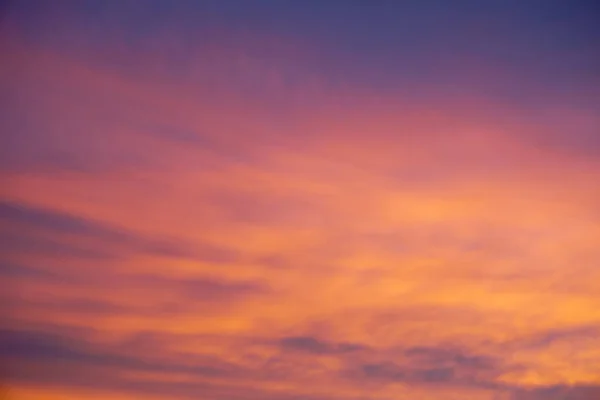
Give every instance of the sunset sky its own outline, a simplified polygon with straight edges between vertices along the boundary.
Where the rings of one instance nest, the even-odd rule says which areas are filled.
[[[0,399],[19,400],[598,400],[600,393],[600,5],[596,1],[568,0],[14,0],[3,3],[0,19]]]

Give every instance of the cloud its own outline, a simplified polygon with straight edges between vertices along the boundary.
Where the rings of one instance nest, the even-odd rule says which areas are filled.
[[[50,321],[53,315],[72,316],[80,318],[76,325],[85,325],[87,321],[93,321],[103,317],[108,319],[137,318],[148,321],[165,318],[184,318],[194,312],[201,313],[201,317],[226,313],[229,309],[242,306],[246,302],[264,298],[272,294],[272,289],[265,282],[257,280],[236,280],[197,275],[178,278],[166,275],[133,273],[118,270],[62,271],[51,269],[52,275],[46,274],[46,269],[39,269],[17,266],[9,266],[0,270],[7,286],[3,296],[4,306],[14,318],[24,315],[37,315],[40,321]],[[111,288],[110,294],[106,292],[106,288]]]
[[[530,389],[516,389],[512,394],[511,400],[594,400],[600,398],[600,386],[592,384],[587,385],[583,384],[578,385],[560,385]]]
[[[60,274],[57,274],[56,272],[30,266],[23,265],[11,263],[0,263],[0,275],[8,276],[21,277],[25,277],[28,279],[36,279],[49,280],[60,279]]]
[[[268,294],[271,290],[268,286],[260,281],[242,280],[229,280],[207,277],[196,277],[186,276],[179,279],[167,276],[155,275],[134,275],[130,277],[130,282],[143,288],[154,288],[158,289],[162,287],[168,288],[192,302],[232,302],[247,299],[255,295],[263,295]]]
[[[359,360],[354,359],[347,364],[348,368],[343,371],[343,375],[361,385],[372,385],[376,383],[387,385],[397,383],[402,383],[419,386],[426,385],[441,385],[447,387],[460,387],[469,389],[495,390],[503,387],[495,380],[513,367],[504,364],[500,358],[469,353],[468,351],[455,348],[437,347],[414,347],[402,349],[399,354],[403,354],[404,356],[386,356],[389,350],[381,349],[372,361]]]
[[[360,344],[350,343],[335,343],[325,342],[310,336],[296,336],[292,337],[286,337],[280,340],[280,344],[283,349],[304,352],[319,355],[327,355],[344,354],[368,350],[368,347]]]
[[[407,371],[399,366],[392,362],[384,362],[386,363],[365,364],[360,366],[359,371],[362,375],[363,378],[393,382],[395,381],[400,382],[406,380],[407,376]]]
[[[50,230],[60,234],[61,233],[92,236],[111,241],[120,241],[128,238],[126,234],[117,230],[110,228],[89,220],[73,216],[68,214],[40,208],[33,207],[26,204],[18,203],[3,200],[0,204],[0,218],[6,223],[21,225],[28,228]]]
[[[32,362],[65,362],[73,364],[75,368],[83,366],[123,369],[133,371],[146,371],[180,373],[189,373],[200,376],[204,375],[211,376],[232,376],[238,374],[235,366],[222,362],[217,365],[207,365],[191,363],[174,363],[160,358],[160,354],[149,354],[146,358],[130,355],[105,346],[95,345],[78,340],[40,332],[15,331],[5,330],[0,332],[2,343],[0,350],[0,356],[4,359],[13,361],[18,360],[24,360]],[[43,376],[30,376],[31,379],[44,379]],[[70,376],[64,376],[63,379],[68,380]],[[22,373],[27,373],[27,371],[14,371]]]
[[[11,228],[8,232],[1,232],[4,237],[3,244],[10,252],[35,252],[40,254],[61,255],[88,258],[108,259],[133,253],[141,253],[166,257],[194,259],[215,263],[225,263],[234,261],[238,256],[235,251],[204,243],[190,243],[169,239],[150,237],[108,225],[101,222],[59,211],[3,200],[0,204],[0,218],[4,229]],[[88,240],[78,245],[73,244],[73,237]]]
[[[493,369],[498,361],[491,357],[470,354],[462,350],[454,348],[436,347],[413,347],[405,350],[404,353],[408,358],[416,362],[422,362],[427,364],[436,365],[453,364],[463,368],[470,368],[478,370]]]
[[[2,245],[0,246],[6,255],[18,253],[32,255],[62,258],[91,259],[94,260],[110,260],[115,258],[114,252],[103,251],[83,246],[78,246],[62,243],[55,239],[42,238],[31,235],[20,235],[16,233],[10,233],[8,234],[4,232],[0,234]]]
[[[577,342],[589,339],[595,339],[600,340],[600,325],[596,324],[597,325],[589,325],[551,329],[525,339],[525,343],[524,346],[532,349],[539,348],[544,348],[552,345],[558,342]]]

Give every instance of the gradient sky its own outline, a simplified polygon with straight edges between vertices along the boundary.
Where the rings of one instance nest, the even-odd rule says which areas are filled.
[[[10,400],[102,399],[299,400],[553,400],[600,399],[600,7],[596,1],[561,0],[319,0],[13,0],[6,3],[0,15],[0,290],[0,388]]]

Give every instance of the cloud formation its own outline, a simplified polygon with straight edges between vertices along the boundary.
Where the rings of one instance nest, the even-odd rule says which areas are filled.
[[[260,1],[250,6],[235,1],[191,3],[66,1],[53,8],[38,2],[13,2],[0,30],[0,117],[5,122],[0,145],[0,362],[9,397],[22,400],[65,398],[114,399],[306,400],[469,399],[493,400],[596,399],[600,382],[600,224],[598,82],[588,68],[598,55],[591,43],[597,32],[583,4],[564,10],[555,4],[536,7],[514,3],[478,7],[409,4],[349,5]]]

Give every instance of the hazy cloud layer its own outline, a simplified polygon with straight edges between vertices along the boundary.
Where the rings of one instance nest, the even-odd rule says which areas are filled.
[[[174,2],[154,1],[65,1],[52,7],[41,1],[15,1],[3,12],[0,28],[0,252],[0,363],[9,398],[24,400],[66,398],[107,399],[308,400],[471,399],[479,400],[594,399],[600,396],[600,186],[600,124],[596,12],[590,2],[500,2],[483,6],[464,2],[451,7],[439,2],[326,2],[226,1]]]

